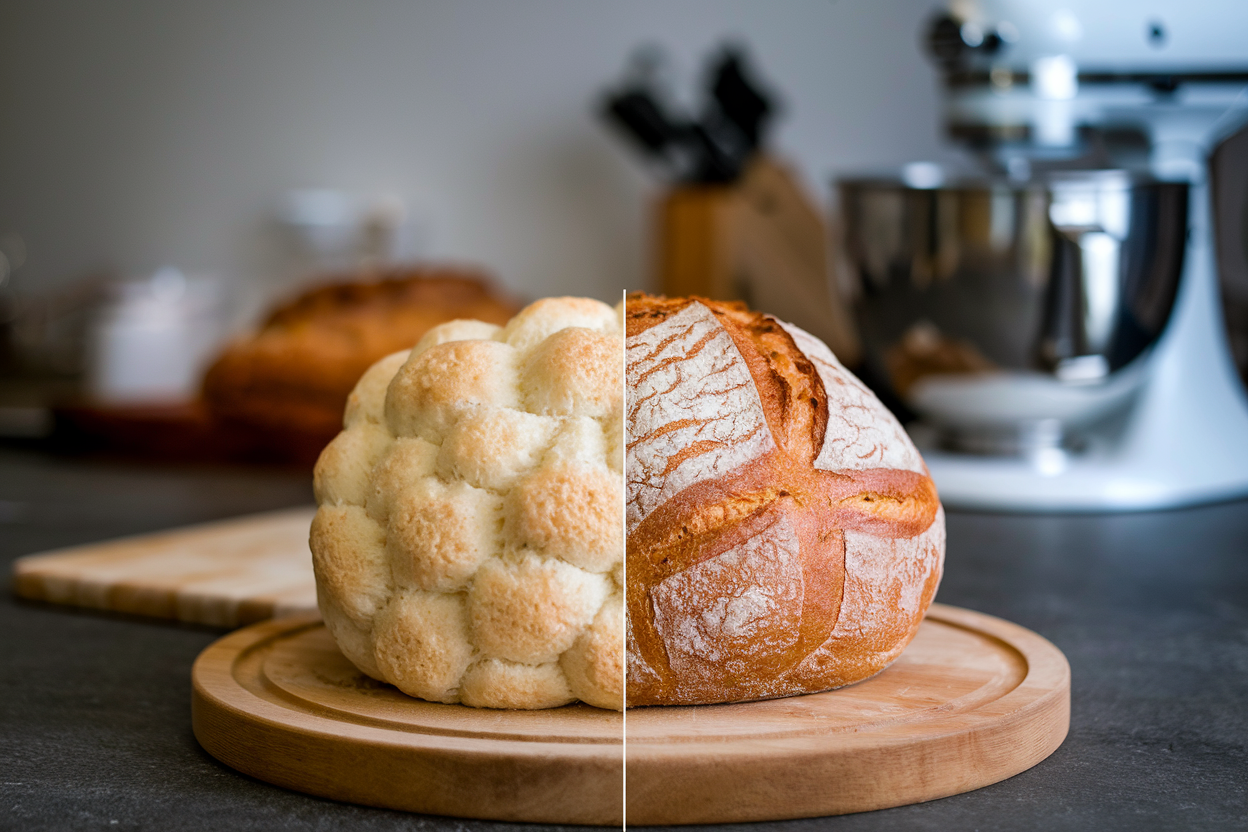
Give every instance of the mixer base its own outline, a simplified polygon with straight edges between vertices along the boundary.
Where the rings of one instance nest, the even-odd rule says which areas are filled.
[[[1234,471],[1177,472],[1145,467],[1134,461],[1068,455],[1046,459],[998,458],[926,450],[923,454],[944,505],[957,508],[1037,512],[1058,511],[1097,512],[1163,509],[1248,496],[1248,473],[1241,465]]]

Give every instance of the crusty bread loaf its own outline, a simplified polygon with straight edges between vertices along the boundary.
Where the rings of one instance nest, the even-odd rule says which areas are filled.
[[[346,404],[345,428],[323,451],[313,476],[318,507],[310,537],[320,610],[341,650],[361,671],[422,699],[499,708],[545,708],[580,700],[604,708],[623,709],[622,309],[580,298],[552,298],[531,304],[504,326],[458,320],[432,328],[413,350],[383,359],[363,374]]]
[[[909,643],[936,591],[943,565],[945,518],[921,456],[895,419],[821,342],[796,327],[731,303],[632,295],[626,306],[626,366],[627,694],[629,706],[734,702],[820,691],[860,681],[882,670]]]
[[[272,310],[258,332],[232,341],[207,371],[203,385],[203,397],[216,418],[229,424],[322,437],[321,446],[340,430],[345,400],[362,373],[382,357],[415,344],[433,326],[453,319],[474,319],[502,325],[518,310],[518,305],[497,291],[481,272],[441,267],[395,269],[366,278],[341,278],[313,288]]]

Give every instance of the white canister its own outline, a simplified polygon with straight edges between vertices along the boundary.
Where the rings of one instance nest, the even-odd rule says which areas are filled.
[[[196,396],[204,368],[219,344],[223,333],[223,300],[220,282],[207,278],[187,278],[180,270],[166,267],[157,271],[149,279],[117,284],[93,320],[88,341],[88,392],[97,401],[114,404],[171,403],[190,401]]]

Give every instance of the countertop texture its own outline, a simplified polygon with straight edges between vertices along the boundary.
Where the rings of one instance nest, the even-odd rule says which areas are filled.
[[[1248,501],[1167,512],[1117,515],[1009,515],[949,511],[947,568],[937,600],[1003,617],[1039,632],[1065,651],[1073,671],[1070,737],[1052,757],[1010,780],[980,790],[920,805],[849,816],[737,826],[740,830],[1035,830],[1248,829]],[[312,502],[308,477],[281,471],[155,468],[53,457],[22,449],[0,448],[0,547],[6,588],[0,606],[0,829],[268,830],[361,829],[464,830],[552,828],[418,816],[342,804],[289,792],[237,774],[202,751],[190,731],[190,664],[222,631],[21,601],[8,590],[11,559],[32,552]]]

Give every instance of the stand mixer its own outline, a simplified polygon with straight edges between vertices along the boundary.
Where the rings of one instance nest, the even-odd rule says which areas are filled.
[[[929,30],[929,45],[943,72],[946,130],[978,163],[973,175],[960,175],[931,164],[908,165],[900,179],[844,179],[840,183],[848,255],[854,266],[856,311],[867,353],[863,375],[886,399],[919,417],[912,427],[945,503],[965,507],[1019,510],[1128,510],[1172,507],[1248,494],[1248,399],[1231,358],[1219,302],[1208,159],[1233,134],[1248,121],[1248,4],[1237,2],[1153,2],[1144,10],[1132,2],[1089,0],[1066,7],[1034,0],[954,1]],[[1248,195],[1218,200],[1241,214],[1216,223],[1246,243]]]

